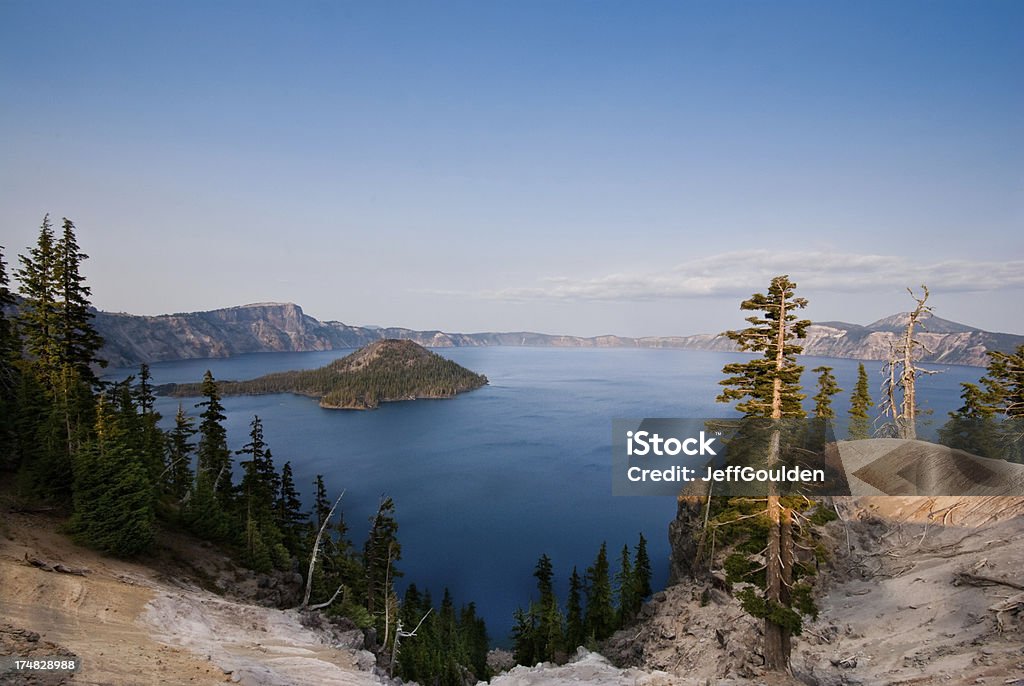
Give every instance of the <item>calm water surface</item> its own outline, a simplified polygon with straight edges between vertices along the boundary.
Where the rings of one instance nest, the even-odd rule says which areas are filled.
[[[355,544],[361,546],[381,493],[394,497],[402,552],[400,589],[410,582],[430,589],[436,599],[448,585],[458,603],[475,601],[495,643],[505,643],[515,607],[527,603],[536,585],[531,570],[542,552],[552,557],[562,597],[573,565],[582,573],[604,540],[614,561],[624,543],[634,546],[641,531],[648,540],[656,587],[666,582],[668,553],[667,526],[675,511],[674,498],[611,497],[611,419],[618,417],[711,417],[731,414],[726,406],[714,403],[723,364],[744,358],[740,354],[665,350],[486,347],[445,349],[436,351],[489,378],[490,386],[452,399],[392,403],[370,412],[323,410],[311,398],[283,395],[225,398],[229,446],[244,445],[252,415],[260,415],[277,467],[291,460],[297,484],[308,504],[315,475],[323,473],[331,495],[347,489],[342,508]],[[155,383],[198,382],[207,368],[221,380],[243,380],[274,371],[320,367],[350,351],[248,354],[227,359],[177,361],[152,365]],[[978,380],[983,369],[934,366],[944,373],[921,378],[919,396],[923,406],[934,413],[922,433],[932,432],[959,403],[959,383]],[[844,416],[856,377],[857,361],[802,358],[806,370],[822,364],[833,366],[843,392],[834,400],[838,415]],[[196,399],[159,398],[156,409],[172,421],[179,401],[194,415]],[[881,363],[865,363],[877,396]],[[813,388],[813,374],[804,377],[805,390]],[[114,369],[111,379],[129,373]]]

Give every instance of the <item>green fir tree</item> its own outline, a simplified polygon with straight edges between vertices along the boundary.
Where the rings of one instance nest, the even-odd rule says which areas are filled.
[[[20,383],[20,373],[21,343],[9,311],[13,306],[15,301],[9,286],[9,278],[3,252],[4,248],[0,245],[0,469],[16,470],[20,463],[17,438],[16,405]]]
[[[624,627],[630,624],[636,617],[639,611],[640,603],[636,581],[628,545],[624,545],[621,552],[619,562],[619,569],[615,576],[618,599],[618,628]]]
[[[573,651],[586,643],[587,634],[582,603],[583,581],[578,573],[577,569],[574,565],[570,578],[566,617],[566,646],[569,651]]]
[[[223,423],[226,419],[217,384],[211,372],[207,370],[204,375],[201,392],[205,400],[196,404],[196,408],[203,408],[200,416],[199,439],[197,450],[197,471],[208,483],[217,496],[223,508],[227,509],[231,502],[232,494],[232,459],[227,443],[227,435]]]
[[[637,590],[638,596],[641,601],[645,600],[652,595],[653,591],[651,584],[652,578],[652,574],[651,565],[647,550],[647,541],[641,532],[635,551],[634,566],[634,573],[636,577]]]
[[[166,438],[166,462],[165,469],[167,484],[166,488],[177,501],[183,500],[193,484],[194,474],[191,468],[193,455],[196,445],[191,441],[197,432],[194,419],[185,413],[183,407],[180,403],[175,417],[175,425]]]
[[[73,513],[68,527],[77,541],[116,556],[134,556],[152,549],[155,537],[155,518],[152,486],[140,452],[132,447],[125,417],[101,396],[97,406],[95,436],[75,455]]]
[[[798,318],[796,311],[806,307],[807,300],[795,296],[796,285],[785,274],[772,279],[767,295],[758,293],[741,303],[741,310],[761,312],[746,319],[752,326],[742,330],[725,332],[729,338],[739,344],[741,351],[762,354],[747,362],[726,364],[722,372],[730,376],[720,382],[726,388],[718,398],[719,402],[737,401],[736,408],[748,418],[761,418],[773,420],[769,440],[761,448],[765,465],[771,469],[780,462],[780,444],[782,429],[778,420],[805,417],[801,402],[805,397],[799,385],[802,368],[795,360],[803,348],[795,341],[805,337],[810,321]],[[766,668],[776,671],[788,671],[791,648],[791,635],[800,631],[800,615],[794,608],[794,516],[792,507],[780,497],[770,482],[761,524],[765,529],[765,567],[763,576],[742,579],[748,581],[763,580],[759,594],[751,591],[740,596],[743,607],[749,614],[764,619],[764,651]],[[729,512],[751,501],[747,499],[731,499]]]
[[[616,622],[606,543],[602,543],[601,547],[593,565],[587,568],[585,593],[586,597],[585,626],[588,638],[599,641],[609,637],[614,631],[616,627]]]
[[[868,375],[862,362],[858,367],[858,378],[853,392],[851,396],[849,414],[850,419],[849,426],[849,439],[855,441],[870,438],[870,409],[874,404],[870,395]]]

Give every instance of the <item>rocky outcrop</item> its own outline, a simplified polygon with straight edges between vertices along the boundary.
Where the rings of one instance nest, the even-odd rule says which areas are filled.
[[[114,367],[167,360],[218,357],[255,352],[299,352],[361,347],[379,339],[404,339],[433,348],[480,346],[523,346],[605,348],[621,347],[729,351],[737,349],[732,341],[722,334],[631,338],[611,335],[588,337],[522,332],[450,333],[437,330],[420,331],[398,327],[386,328],[351,326],[338,321],[320,321],[304,313],[299,306],[291,303],[261,303],[210,311],[156,316],[136,316],[120,313],[96,312],[95,325],[107,343],[100,354]],[[866,326],[829,321],[810,326],[804,344],[805,355],[870,360],[885,360],[905,321],[906,314],[897,314]],[[1024,342],[1024,336],[982,331],[930,316],[917,338],[928,348],[921,361],[945,364],[985,366],[987,350],[1011,351]]]

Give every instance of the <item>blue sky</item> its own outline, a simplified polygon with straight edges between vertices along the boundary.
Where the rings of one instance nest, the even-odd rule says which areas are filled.
[[[274,3],[0,2],[0,240],[10,261],[32,243],[44,212],[74,219],[89,260],[86,271],[99,308],[149,314],[204,309],[261,301],[295,301],[318,319],[463,331],[524,329],[577,334],[668,335],[720,330],[743,323],[737,303],[778,273],[789,273],[811,303],[810,317],[865,323],[913,305],[904,287],[928,283],[937,315],[983,327],[1024,333],[1024,12],[1021,2],[646,2]]]

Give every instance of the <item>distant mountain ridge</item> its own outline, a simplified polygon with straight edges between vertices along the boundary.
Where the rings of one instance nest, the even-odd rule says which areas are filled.
[[[393,327],[364,327],[314,319],[294,303],[259,303],[209,311],[153,316],[142,316],[96,311],[95,325],[107,343],[100,354],[114,366],[134,366],[140,363],[182,359],[226,357],[244,353],[322,351],[345,348],[358,348],[381,339],[407,339],[426,347],[523,346],[608,348],[617,347],[658,348],[721,351],[735,351],[734,343],[721,334],[632,338],[612,335],[589,337],[522,332],[447,333],[438,330],[422,331]],[[805,355],[870,360],[883,360],[905,324],[907,313],[899,313],[865,326],[835,321],[812,324],[804,341]],[[954,365],[986,366],[988,350],[1011,351],[1024,342],[1024,336],[984,331],[929,315],[917,338],[929,349],[922,361]]]

